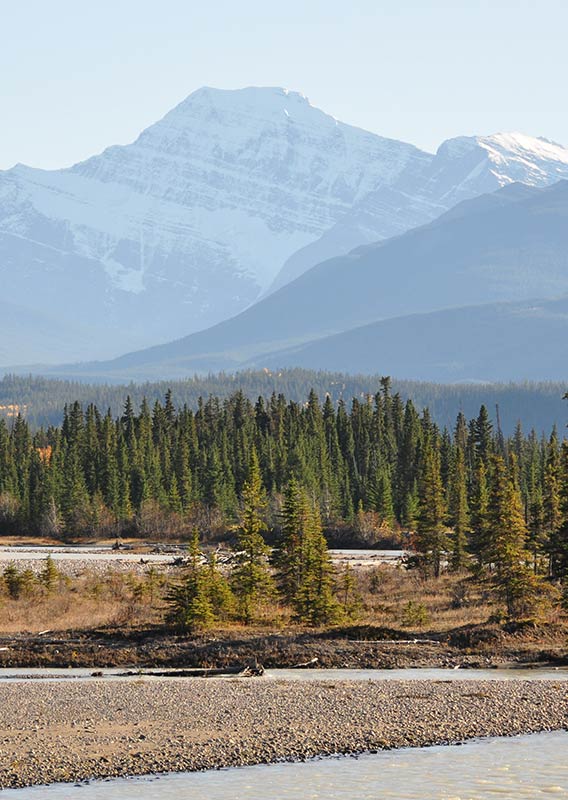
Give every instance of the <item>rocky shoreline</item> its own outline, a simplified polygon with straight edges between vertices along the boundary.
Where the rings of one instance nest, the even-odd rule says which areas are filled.
[[[291,760],[303,760],[323,754],[371,752],[383,749],[459,742],[476,737],[513,735],[568,728],[568,681],[475,681],[324,681],[313,683],[275,681],[264,678],[182,679],[133,679],[111,683],[98,680],[75,682],[22,682],[0,686],[0,788],[177,771],[189,771]]]

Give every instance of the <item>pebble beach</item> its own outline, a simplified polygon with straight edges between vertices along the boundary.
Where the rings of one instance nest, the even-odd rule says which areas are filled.
[[[205,769],[296,760],[340,753],[374,752],[382,749],[458,743],[475,737],[506,736],[568,728],[568,681],[475,681],[323,681],[315,683],[273,681],[262,678],[182,679],[130,679],[114,683],[102,680],[19,682],[0,686],[0,788],[100,778]]]

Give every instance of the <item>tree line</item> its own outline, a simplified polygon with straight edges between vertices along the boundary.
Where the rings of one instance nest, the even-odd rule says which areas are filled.
[[[322,404],[313,389],[303,403],[288,400],[281,394],[251,402],[241,390],[223,400],[216,397],[198,401],[197,410],[175,406],[171,392],[151,407],[145,399],[137,411],[129,397],[119,417],[75,402],[65,408],[62,425],[33,430],[21,415],[10,423],[0,420],[0,532],[24,532],[69,538],[134,533],[148,537],[191,536],[195,527],[202,533],[252,531],[253,551],[273,535],[279,541],[301,537],[303,550],[298,568],[289,552],[280,564],[280,591],[290,600],[284,575],[316,562],[307,585],[302,581],[302,593],[321,568],[320,582],[327,568],[314,554],[325,545],[322,535],[340,528],[355,535],[382,532],[405,533],[414,555],[409,564],[437,576],[442,570],[473,568],[497,587],[512,614],[519,612],[548,586],[566,584],[568,569],[568,440],[561,441],[555,428],[545,437],[517,428],[509,438],[491,422],[485,405],[470,421],[460,412],[451,430],[437,426],[427,408],[419,413],[413,402],[393,393],[389,378],[383,378],[377,394],[334,404],[329,395]],[[294,494],[303,511],[297,511],[292,534],[284,516]],[[250,508],[251,480],[264,500],[253,514]],[[263,553],[240,577],[246,582],[263,561]]]
[[[212,395],[224,400],[233,395],[238,387],[253,402],[261,395],[268,401],[273,392],[284,394],[287,399],[302,403],[313,388],[322,403],[328,394],[335,405],[341,399],[349,403],[354,396],[361,399],[380,390],[380,375],[353,375],[295,368],[275,371],[263,370],[246,370],[235,374],[196,375],[185,380],[148,382],[124,385],[94,384],[36,376],[7,375],[0,379],[0,416],[9,420],[20,410],[34,430],[42,426],[62,425],[64,405],[79,401],[85,408],[92,403],[116,416],[122,413],[125,397],[129,395],[134,406],[138,409],[145,396],[152,407],[156,400],[163,400],[166,390],[171,389],[173,402],[180,407],[186,404],[193,410],[197,410],[200,398]],[[517,419],[522,419],[526,429],[549,430],[555,422],[560,425],[565,415],[561,398],[566,389],[566,383],[534,382],[498,384],[465,384],[447,385],[407,380],[394,380],[393,389],[405,400],[411,398],[417,408],[429,407],[432,418],[441,426],[452,427],[459,409],[468,417],[475,416],[484,402],[495,422],[497,405],[503,430],[512,435]]]

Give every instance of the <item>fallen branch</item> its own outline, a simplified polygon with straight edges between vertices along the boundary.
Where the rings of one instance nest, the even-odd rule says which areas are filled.
[[[292,666],[291,669],[298,669],[309,668],[315,666],[318,662],[318,657],[315,657],[306,662],[299,663]]]

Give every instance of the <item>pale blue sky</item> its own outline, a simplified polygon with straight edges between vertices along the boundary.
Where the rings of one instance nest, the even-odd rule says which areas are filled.
[[[71,164],[111,144],[128,142],[192,91],[203,85],[231,88],[252,85],[280,85],[304,92],[311,102],[344,121],[433,150],[444,139],[455,135],[513,130],[549,137],[568,145],[568,49],[566,43],[568,12],[567,0],[513,1],[365,0],[129,0],[0,0],[0,111],[0,168],[6,168],[18,161],[47,168]]]

